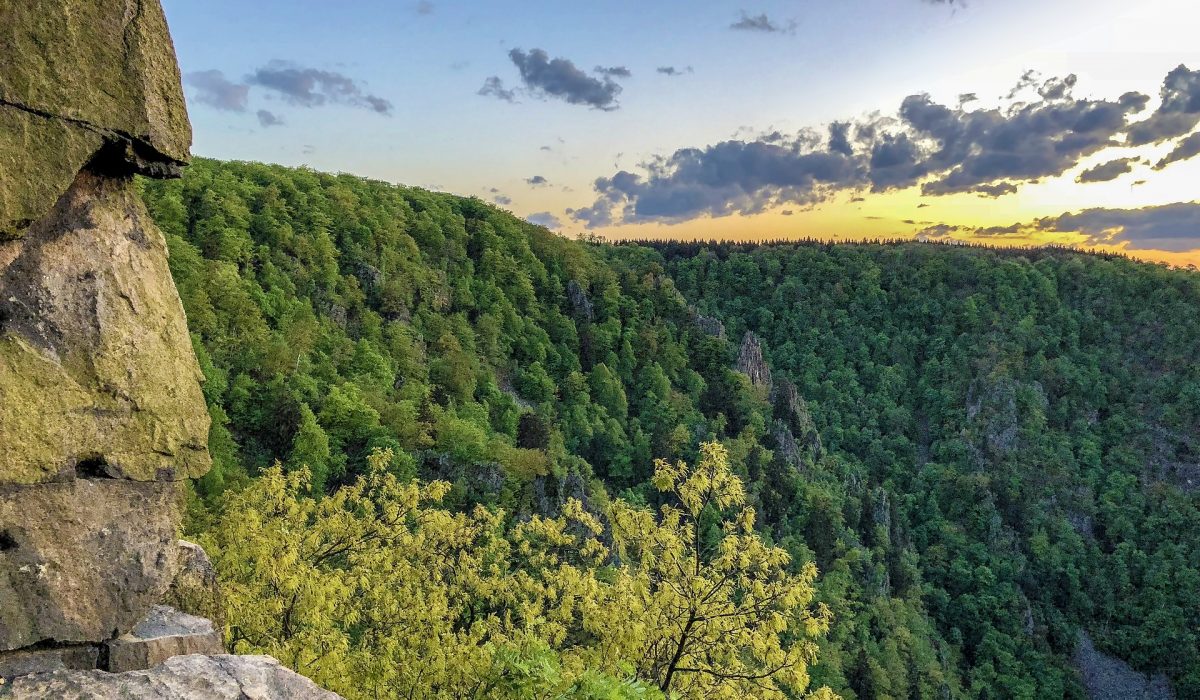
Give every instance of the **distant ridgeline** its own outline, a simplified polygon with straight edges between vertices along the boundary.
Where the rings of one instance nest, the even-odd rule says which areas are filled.
[[[1200,275],[1147,264],[1062,251],[1003,251],[931,245],[609,245],[568,241],[480,201],[302,169],[197,160],[180,181],[142,181],[143,197],[169,242],[170,263],[205,377],[214,468],[197,482],[192,527],[202,531],[224,498],[274,462],[312,468],[316,488],[330,492],[361,474],[374,450],[391,447],[395,474],[451,481],[448,506],[501,505],[514,520],[556,514],[570,497],[598,513],[611,497],[658,506],[662,494],[649,483],[655,458],[696,460],[700,441],[719,438],[746,484],[763,535],[821,572],[817,593],[836,616],[810,674],[846,698],[1085,697],[1084,679],[1074,660],[1083,629],[1098,650],[1120,657],[1138,671],[1165,673],[1179,698],[1200,694]]]

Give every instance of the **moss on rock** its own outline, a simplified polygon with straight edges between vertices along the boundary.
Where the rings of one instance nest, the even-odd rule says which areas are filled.
[[[83,172],[49,214],[32,226],[26,239],[0,245],[0,261],[12,258],[0,272],[0,483],[35,483],[65,478],[82,462],[107,476],[144,481],[175,480],[203,475],[211,464],[206,448],[209,418],[199,386],[202,377],[191,346],[184,315],[168,269],[165,243],[127,178],[104,178]]]
[[[5,60],[0,72],[0,237],[13,237],[49,209],[70,183],[75,174],[106,143],[120,143],[119,152],[131,154],[129,169],[154,175],[171,172],[160,164],[181,164],[188,159],[191,135],[173,46],[159,0],[24,0],[0,4],[0,54]]]

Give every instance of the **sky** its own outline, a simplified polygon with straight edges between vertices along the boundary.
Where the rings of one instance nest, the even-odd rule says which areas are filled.
[[[197,156],[308,166],[480,198],[569,236],[738,240],[908,238],[1014,245],[1054,244],[1116,252],[1175,265],[1200,265],[1200,5],[1191,0],[882,0],[637,1],[361,0],[339,3],[311,0],[163,0],[183,73]]]

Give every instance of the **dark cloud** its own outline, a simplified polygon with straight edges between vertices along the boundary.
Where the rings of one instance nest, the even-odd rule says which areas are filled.
[[[913,184],[928,173],[936,175],[921,186],[925,194],[947,194],[959,192],[977,192],[991,196],[1013,191],[1011,186],[998,186],[998,181],[1034,182],[1042,178],[1061,175],[1083,158],[1106,147],[1119,144],[1113,139],[1124,130],[1128,117],[1137,111],[1137,102],[1124,97],[1116,101],[1073,98],[1070,90],[1075,81],[1070,77],[1063,79],[1052,79],[1036,84],[1039,100],[1017,103],[1005,109],[955,110],[933,102],[928,95],[913,95],[903,101],[899,114],[912,136],[922,144],[910,181],[890,180],[892,186]]]
[[[1130,249],[1152,249],[1179,252],[1200,248],[1200,202],[1178,203],[1132,209],[1095,208],[1038,220],[1035,225],[1042,230],[1077,233],[1087,236],[1086,245],[1127,243]]]
[[[682,76],[683,75],[693,73],[693,69],[692,66],[687,66],[682,69],[677,68],[673,66],[661,66],[656,68],[657,73],[672,77]]]
[[[551,97],[562,99],[571,104],[586,105],[599,110],[610,111],[619,108],[616,98],[623,89],[606,74],[601,80],[591,76],[581,70],[572,61],[562,58],[550,59],[547,53],[540,49],[533,49],[528,52],[514,48],[509,53],[509,57],[517,68],[524,84],[531,94],[544,98]]]
[[[548,184],[548,179],[541,175],[535,175],[531,177],[526,179],[525,182],[530,185],[535,187],[539,186],[543,186]]]
[[[259,122],[262,127],[280,126],[284,124],[284,120],[279,115],[264,109],[259,109],[256,113]]]
[[[1018,235],[1024,235],[1027,231],[1027,227],[1023,226],[1019,223],[1015,223],[1005,226],[977,227],[969,230],[976,236],[989,237],[996,237]]]
[[[853,155],[853,149],[850,142],[850,130],[851,124],[848,122],[834,122],[829,125],[829,132],[828,147],[831,152],[840,153],[847,156]]]
[[[1043,78],[1032,72],[1023,75],[1011,101],[1001,106],[969,109],[962,104],[943,105],[924,93],[905,97],[895,114],[829,124],[827,137],[809,128],[793,134],[774,133],[730,140],[703,148],[685,148],[642,165],[638,171],[623,170],[594,182],[598,196],[591,206],[573,211],[570,216],[591,226],[651,220],[680,221],[698,217],[756,212],[780,204],[814,205],[837,191],[870,189],[879,192],[919,186],[924,195],[973,193],[990,198],[1015,193],[1021,185],[1065,174],[1095,152],[1123,144],[1120,137],[1130,129],[1130,119],[1146,106],[1147,96],[1129,92],[1116,99],[1093,99],[1074,96],[1075,76]],[[1178,78],[1174,78],[1172,95],[1182,92]]]
[[[1004,182],[980,184],[973,187],[969,191],[984,197],[997,198],[1007,195],[1016,193],[1018,188],[1014,183],[1005,181]]]
[[[1175,162],[1185,160],[1200,155],[1200,131],[1199,131],[1177,142],[1173,150],[1155,164],[1153,169],[1160,170]]]
[[[1188,134],[1200,123],[1200,70],[1192,71],[1182,64],[1167,74],[1160,90],[1161,104],[1147,119],[1129,126],[1127,142],[1133,146],[1162,142]]]
[[[593,72],[606,76],[617,78],[627,78],[632,77],[632,72],[627,67],[621,66],[610,67],[596,66],[593,70]]]
[[[418,15],[425,16],[433,14],[435,7],[434,3],[429,0],[421,0],[414,5],[414,10]]]
[[[391,102],[381,97],[364,92],[357,81],[341,73],[311,68],[304,68],[285,61],[272,60],[265,66],[258,69],[247,78],[249,83],[278,93],[287,103],[303,107],[317,107],[332,103],[367,109],[388,116],[392,110]]]
[[[185,74],[184,82],[193,88],[193,94],[196,101],[221,110],[240,112],[246,111],[250,86],[229,81],[220,70],[205,70]]]
[[[963,227],[955,225],[945,224],[938,224],[924,227],[916,233],[917,240],[938,240],[947,238],[952,234],[962,231]]]
[[[802,203],[815,202],[822,198],[821,187],[855,181],[859,177],[854,160],[840,153],[822,152],[800,153],[791,147],[759,142],[728,141],[703,149],[681,149],[671,156],[650,165],[645,176],[622,170],[610,178],[599,178],[594,185],[601,196],[596,205],[572,216],[594,227],[597,209],[607,205],[621,208],[623,221],[659,220],[678,221],[702,215],[720,216],[735,213],[756,213],[781,202]]]
[[[494,202],[499,205],[507,206],[512,204],[512,199],[505,195],[497,195],[492,198]]]
[[[786,209],[781,211],[781,215],[786,216],[792,216],[794,215],[794,211],[789,209]]]
[[[514,90],[505,88],[502,80],[497,76],[491,76],[485,80],[484,84],[476,94],[488,97],[494,97],[511,103],[516,102],[516,95]]]
[[[1116,179],[1122,175],[1132,172],[1133,166],[1140,162],[1141,158],[1129,157],[1112,160],[1099,164],[1080,173],[1075,182],[1084,183],[1106,182]]]
[[[562,223],[557,216],[548,211],[546,212],[540,212],[529,215],[526,220],[530,223],[552,229],[557,229],[562,227]]]
[[[743,10],[740,14],[740,19],[730,25],[730,29],[742,31],[751,31],[771,33],[793,33],[797,23],[793,20],[784,25],[773,20],[764,13],[757,15],[751,15]]]

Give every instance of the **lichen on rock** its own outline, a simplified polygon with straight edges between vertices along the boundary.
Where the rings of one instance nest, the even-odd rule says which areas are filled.
[[[188,160],[191,134],[173,47],[159,0],[25,0],[0,4],[0,54],[5,60],[0,72],[0,238],[17,236],[51,207],[81,169],[108,143],[118,146],[109,152],[121,155],[128,172],[150,172],[157,175],[169,174]]]
[[[25,239],[2,244],[12,261],[0,270],[0,483],[32,483],[67,478],[74,467],[91,460],[109,477],[142,480],[175,480],[203,475],[211,464],[206,448],[209,419],[199,386],[201,375],[190,343],[184,313],[167,266],[166,246],[127,178],[105,178],[84,171],[46,217],[34,224]]]
[[[149,670],[113,674],[100,671],[58,671],[29,675],[0,686],[0,699],[55,698],[62,700],[208,700],[338,700],[341,696],[320,688],[311,681],[288,669],[270,656],[188,655],[174,657]]]
[[[0,488],[0,650],[11,650],[36,644],[100,642],[137,624],[165,592],[175,571],[176,530],[181,515],[179,485],[171,482],[143,482],[104,478]]]

